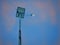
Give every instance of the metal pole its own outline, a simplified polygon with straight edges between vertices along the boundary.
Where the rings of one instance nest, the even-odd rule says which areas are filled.
[[[19,45],[21,45],[21,18],[19,18]]]
[[[21,19],[24,18],[25,12],[25,8],[19,7],[17,7],[17,10],[16,17],[20,18],[19,19],[19,45],[22,45],[21,42],[22,44],[21,39]]]

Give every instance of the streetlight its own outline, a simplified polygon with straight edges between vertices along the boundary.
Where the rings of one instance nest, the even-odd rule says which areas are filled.
[[[20,18],[19,19],[19,45],[21,45],[21,19],[23,19],[25,14],[25,8],[19,7],[17,7],[16,17]]]
[[[19,19],[19,45],[23,45],[21,43],[21,19],[23,19],[25,14],[25,8],[19,7],[17,7],[16,17],[20,18]],[[36,15],[32,13],[30,16],[34,16]]]

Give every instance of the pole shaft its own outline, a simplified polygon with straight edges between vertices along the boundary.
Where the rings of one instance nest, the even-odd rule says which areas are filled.
[[[19,20],[19,45],[21,45],[21,17]]]

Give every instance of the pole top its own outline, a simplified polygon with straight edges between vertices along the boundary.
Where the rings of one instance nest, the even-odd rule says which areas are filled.
[[[24,18],[25,12],[25,8],[19,7],[17,7],[16,17],[20,18]]]

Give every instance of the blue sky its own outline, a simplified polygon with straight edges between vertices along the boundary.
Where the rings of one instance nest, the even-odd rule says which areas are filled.
[[[12,44],[13,45],[18,45],[18,34],[19,26],[18,28],[19,24],[19,20],[16,16],[16,10],[18,6],[23,7],[26,9],[25,13],[25,17],[26,18],[22,19],[22,25],[21,23],[22,27],[21,25],[22,33],[22,45],[56,45],[60,43],[58,43],[59,35],[59,25],[57,24],[59,24],[58,20],[59,22],[58,16],[59,18],[59,10],[58,12],[59,8],[58,5],[59,7],[58,0],[28,0],[30,1],[26,0],[2,0],[0,6],[1,4],[0,11],[1,9],[0,14],[0,22],[1,20],[0,25],[0,29],[2,33],[0,35],[0,39],[3,41],[1,42],[5,44],[4,45]],[[36,15],[33,17],[29,16],[32,14],[30,13],[34,13]]]

